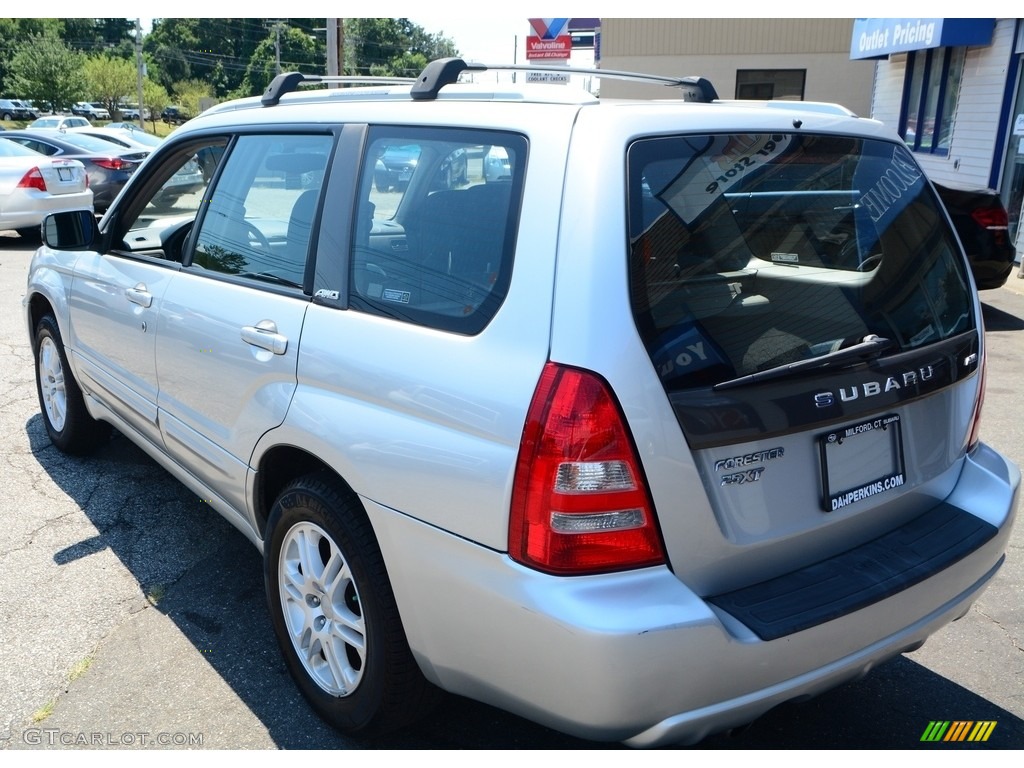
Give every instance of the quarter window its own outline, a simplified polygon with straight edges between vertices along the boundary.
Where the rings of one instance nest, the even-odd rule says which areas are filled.
[[[161,158],[158,165],[152,166],[146,177],[132,180],[142,192],[126,198],[121,210],[121,236],[117,250],[176,263],[182,262],[185,244],[199,210],[207,195],[207,188],[217,164],[223,155],[227,140],[223,136],[190,143]]]

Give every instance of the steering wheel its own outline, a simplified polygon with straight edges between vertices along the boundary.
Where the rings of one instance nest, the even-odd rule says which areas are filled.
[[[247,220],[243,222],[242,228],[250,245],[269,251],[271,248],[270,242],[262,232],[254,225]]]
[[[868,272],[874,270],[880,263],[883,257],[883,254],[872,254],[859,264],[856,271],[863,272]]]

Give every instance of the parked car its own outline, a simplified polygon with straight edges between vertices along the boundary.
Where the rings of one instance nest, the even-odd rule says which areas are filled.
[[[423,713],[440,686],[581,737],[646,746],[692,742],[858,676],[909,650],[970,609],[1004,562],[1020,485],[1019,468],[980,439],[986,349],[981,309],[963,252],[933,187],[898,134],[878,122],[831,113],[722,105],[705,79],[645,77],[675,87],[678,99],[610,103],[570,86],[458,82],[483,67],[448,58],[430,64],[413,83],[295,92],[308,79],[295,72],[276,77],[262,97],[213,106],[158,146],[99,224],[88,211],[53,214],[29,270],[23,310],[35,357],[42,423],[54,446],[77,454],[96,449],[114,425],[247,536],[262,554],[271,624],[296,685],[323,719],[348,733],[372,733],[400,727]],[[168,208],[161,199],[171,178],[201,154],[208,172],[205,190]],[[417,160],[400,188],[377,189],[378,159],[401,154]],[[487,174],[484,155],[508,160],[507,173]],[[466,157],[465,181],[445,172]],[[571,69],[602,79],[623,73]]]
[[[5,99],[0,99],[0,118],[7,121],[18,120],[28,120],[37,118],[38,114],[31,108],[19,100]]]
[[[161,118],[164,123],[175,125],[181,125],[190,119],[190,116],[187,112],[184,107],[178,106],[168,106],[161,112]]]
[[[109,112],[101,103],[77,102],[71,108],[72,115],[85,117],[91,120],[109,120],[110,116]]]
[[[135,132],[140,132],[149,136],[153,136],[141,128],[136,122],[116,121],[107,124],[105,127],[111,129],[116,129]],[[149,119],[148,114],[146,119]]]
[[[1015,257],[1015,249],[1009,237],[1007,212],[998,194],[990,190],[957,189],[946,185],[934,183],[944,205],[950,216],[968,258],[977,288],[983,290],[998,288],[1004,285],[1013,269]]]
[[[67,134],[84,134],[112,142],[126,148],[136,148],[141,150],[145,149],[150,151],[162,144],[163,139],[139,129],[129,130],[119,127],[104,126],[104,127],[90,126],[68,129]]]
[[[386,192],[392,189],[404,192],[418,164],[420,147],[415,145],[388,146],[375,161],[374,184],[377,191]],[[436,170],[433,184],[434,188],[450,188],[466,183],[468,171],[468,153],[463,149],[446,157]]]
[[[127,148],[86,134],[69,131],[29,129],[6,132],[5,138],[46,156],[74,158],[83,165],[87,174],[90,188],[94,196],[93,203],[96,213],[104,212],[151,150],[147,148]]]
[[[125,104],[118,107],[121,116],[121,120],[126,121],[133,120],[137,121],[140,117],[140,110],[138,104]],[[143,119],[148,120],[150,119],[150,111],[148,107],[142,111]]]
[[[82,164],[75,160],[64,158],[47,158],[8,139],[0,136],[0,230],[16,230],[23,238],[38,239],[40,235],[40,224],[47,214],[57,211],[82,208],[86,211],[91,210],[93,196]]]
[[[80,116],[52,115],[38,118],[28,125],[26,129],[51,129],[62,130],[77,127],[87,127],[92,125],[88,119]]]
[[[24,117],[20,119],[31,120],[37,119],[40,115],[40,112],[29,101],[14,99],[13,102],[15,106],[21,108]]]

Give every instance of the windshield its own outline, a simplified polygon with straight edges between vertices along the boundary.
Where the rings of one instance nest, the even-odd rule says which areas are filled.
[[[667,390],[765,381],[759,372],[790,375],[813,369],[817,358],[822,367],[861,362],[865,355],[891,354],[922,347],[974,328],[973,306],[963,259],[925,177],[904,145],[875,140],[794,133],[684,136],[636,141],[628,154],[631,293],[636,324]],[[885,344],[865,344],[876,336]],[[854,354],[833,354],[851,348]]]

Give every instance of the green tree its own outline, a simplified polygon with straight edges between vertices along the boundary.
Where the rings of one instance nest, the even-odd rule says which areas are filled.
[[[113,115],[119,104],[137,91],[137,75],[135,66],[126,60],[105,55],[88,57],[85,64],[85,72],[91,97],[103,101],[109,112]]]
[[[166,89],[159,83],[147,78],[143,80],[143,95],[144,105],[140,105],[140,112],[144,107],[150,109],[150,119],[155,133],[156,128],[156,124],[159,120],[162,112],[170,103],[170,97]]]
[[[238,97],[257,95],[263,91],[277,73],[277,51],[279,45],[281,71],[302,71],[308,73],[324,73],[325,62],[321,52],[313,39],[299,29],[282,25],[279,40],[276,32],[272,29],[266,39],[258,45],[250,60],[240,87],[231,95]]]
[[[197,116],[200,111],[200,99],[214,95],[210,84],[195,79],[175,83],[172,91],[174,97],[190,116]]]
[[[34,35],[17,46],[10,63],[7,78],[9,89],[21,97],[30,99],[39,104],[48,104],[55,111],[69,108],[73,103],[86,97],[88,85],[84,70],[86,58],[83,54],[72,50],[53,34]]]
[[[440,34],[429,34],[421,27],[404,18],[359,18],[345,20],[346,52],[346,71],[355,74],[369,74],[391,76],[417,76],[425,63],[433,59],[459,55],[454,42]]]

